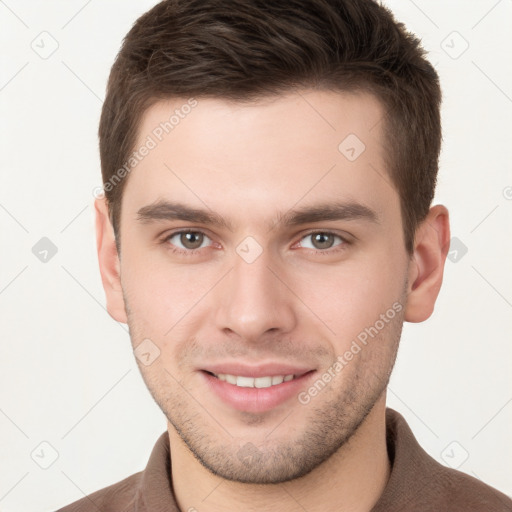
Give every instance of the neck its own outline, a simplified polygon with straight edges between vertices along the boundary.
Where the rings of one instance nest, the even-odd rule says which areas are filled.
[[[215,475],[201,465],[183,442],[172,426],[168,424],[170,444],[173,489],[181,512],[226,512],[274,510],[281,512],[295,512],[302,509],[311,512],[343,511],[348,512],[367,512],[371,510],[383,492],[390,474],[390,466],[386,444],[385,403],[384,394],[350,440],[328,459],[304,477],[280,484],[245,484],[229,481]]]

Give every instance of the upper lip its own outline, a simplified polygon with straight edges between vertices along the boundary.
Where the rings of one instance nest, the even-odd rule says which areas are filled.
[[[228,362],[224,363],[211,364],[200,369],[217,375],[224,374],[254,378],[268,376],[291,375],[300,376],[313,370],[313,368],[303,366],[272,362],[255,365],[244,364],[239,362]]]

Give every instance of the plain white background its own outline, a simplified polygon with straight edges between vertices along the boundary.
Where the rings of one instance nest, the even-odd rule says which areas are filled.
[[[92,190],[101,184],[96,132],[108,73],[122,39],[137,17],[154,5],[155,1],[89,0],[46,1],[0,0],[0,122],[1,152],[0,223],[2,238],[0,273],[1,348],[0,359],[0,511],[5,512],[47,511],[56,509],[143,469],[156,439],[166,428],[164,416],[153,402],[135,364],[126,327],[108,317],[96,259]],[[405,326],[397,364],[390,384],[388,404],[405,416],[422,446],[437,460],[468,473],[512,495],[512,388],[511,384],[512,252],[512,191],[510,127],[512,119],[511,0],[454,1],[392,0],[385,2],[408,28],[420,36],[442,80],[444,141],[436,202],[449,206],[454,241],[444,283],[433,318],[422,324]],[[44,236],[51,240],[58,252],[43,263],[32,250]]]

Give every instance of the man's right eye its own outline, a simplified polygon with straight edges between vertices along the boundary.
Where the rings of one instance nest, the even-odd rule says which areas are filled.
[[[211,242],[210,238],[204,233],[200,231],[182,230],[170,234],[165,237],[162,242],[165,243],[169,242],[174,247],[172,252],[187,253],[193,253],[198,250],[209,245],[208,242]]]

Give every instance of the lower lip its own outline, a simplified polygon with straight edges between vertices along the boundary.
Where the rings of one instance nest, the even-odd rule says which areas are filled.
[[[268,411],[276,407],[285,402],[305,388],[307,382],[316,371],[313,370],[299,377],[283,383],[264,388],[240,387],[221,380],[204,371],[200,372],[206,380],[210,389],[226,403],[236,410],[258,413]]]

